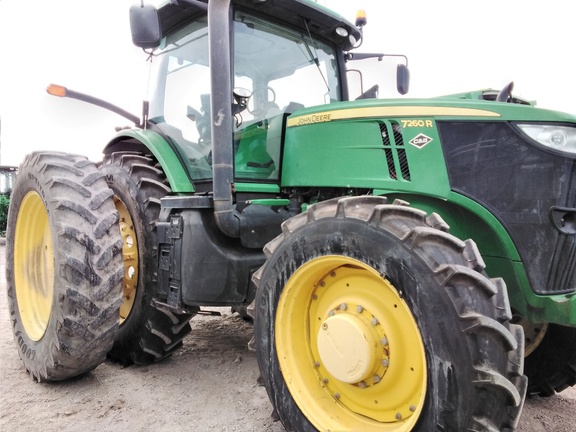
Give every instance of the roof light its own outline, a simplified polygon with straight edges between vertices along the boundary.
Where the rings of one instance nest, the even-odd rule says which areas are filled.
[[[349,34],[348,30],[343,27],[337,27],[335,30],[336,34],[340,36],[341,37],[347,37]]]
[[[364,27],[367,23],[367,16],[365,10],[359,10],[356,15],[356,23],[355,21],[356,26],[360,28]]]

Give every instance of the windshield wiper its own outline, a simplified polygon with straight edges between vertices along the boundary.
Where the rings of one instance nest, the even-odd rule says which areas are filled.
[[[302,20],[306,28],[311,44],[314,54],[311,49],[309,44],[304,37],[303,41],[310,57],[310,60],[314,62],[326,86],[328,93],[330,93],[330,87],[325,76],[322,71],[314,42],[306,19],[302,17]]]

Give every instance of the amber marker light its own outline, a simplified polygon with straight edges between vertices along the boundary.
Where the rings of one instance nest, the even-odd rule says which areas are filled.
[[[367,24],[367,16],[365,10],[358,10],[357,14],[356,15],[356,21],[355,23],[357,27],[361,28]]]
[[[51,95],[61,97],[66,97],[67,95],[67,88],[59,85],[50,84],[47,88],[46,91]]]

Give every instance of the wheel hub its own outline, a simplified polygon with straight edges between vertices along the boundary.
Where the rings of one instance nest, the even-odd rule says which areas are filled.
[[[318,335],[317,344],[321,362],[330,374],[340,381],[350,384],[361,382],[371,376],[378,367],[377,361],[380,356],[378,352],[379,344],[375,337],[375,332],[370,328],[370,324],[359,314],[342,313],[328,317],[322,324]]]

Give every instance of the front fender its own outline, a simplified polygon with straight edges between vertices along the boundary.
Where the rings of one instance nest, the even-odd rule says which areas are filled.
[[[105,147],[103,151],[106,156],[116,151],[141,151],[148,150],[158,161],[162,167],[173,192],[178,193],[191,193],[195,191],[192,183],[177,152],[172,147],[159,133],[146,129],[127,129],[119,132]]]

